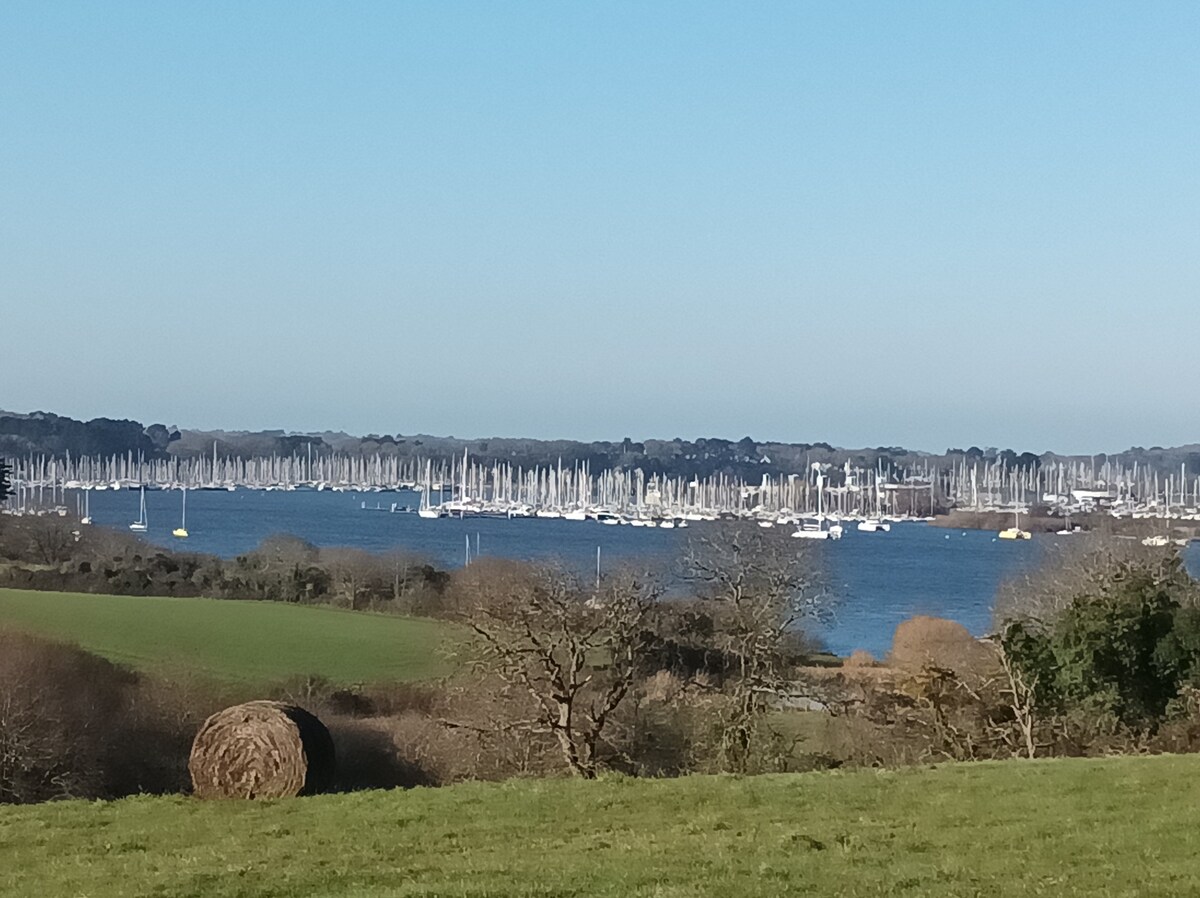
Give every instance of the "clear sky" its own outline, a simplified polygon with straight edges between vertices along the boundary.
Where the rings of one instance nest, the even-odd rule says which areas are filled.
[[[0,4],[0,407],[212,427],[592,438],[722,436],[943,449],[952,444],[1095,452],[1200,439],[1200,3],[880,3],[22,2]]]

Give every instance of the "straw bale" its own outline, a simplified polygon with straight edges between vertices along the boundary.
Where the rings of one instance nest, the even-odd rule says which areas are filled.
[[[335,764],[335,749],[328,730],[317,718],[302,708],[274,701],[254,701],[225,709],[209,717],[196,735],[189,760],[189,767],[195,796],[202,798],[275,798],[311,794],[323,791],[332,783]]]

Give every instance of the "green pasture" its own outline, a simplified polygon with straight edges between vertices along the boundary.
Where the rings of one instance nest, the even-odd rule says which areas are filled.
[[[136,668],[161,673],[186,673],[239,682],[276,681],[298,675],[319,675],[340,683],[425,679],[445,672],[445,663],[437,652],[447,628],[436,621],[279,603],[185,598],[132,597],[0,589],[0,625],[72,642],[107,658]]]
[[[0,809],[0,894],[100,898],[167,895],[173,898],[487,896],[654,896],[658,898],[788,896],[1174,896],[1200,893],[1200,757],[1162,757],[965,764],[922,769],[766,776],[751,778],[692,777],[674,780],[516,781],[408,791],[370,792],[263,803],[201,801],[181,797],[128,799],[110,803],[70,802]]]

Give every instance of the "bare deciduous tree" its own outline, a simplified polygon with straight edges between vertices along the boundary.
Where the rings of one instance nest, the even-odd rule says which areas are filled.
[[[60,797],[103,795],[107,757],[116,739],[114,719],[122,712],[132,678],[108,662],[70,646],[60,645],[24,634],[0,631],[0,804],[40,801]]]
[[[1036,674],[1028,675],[1014,662],[1007,649],[1003,639],[996,639],[993,643],[1005,676],[1006,686],[1003,691],[1010,699],[1009,705],[1013,714],[1013,723],[1020,735],[1021,747],[1028,759],[1035,759],[1038,747],[1035,738],[1035,731],[1038,709],[1036,700],[1038,679]]]
[[[492,560],[471,566],[470,583],[458,583],[460,613],[473,634],[473,661],[476,666],[527,695],[531,712],[527,719],[496,724],[551,735],[559,745],[564,763],[573,774],[586,778],[595,777],[602,763],[601,755],[612,719],[634,684],[646,638],[646,618],[659,592],[649,579],[625,573],[608,577],[597,586],[586,585],[570,572],[546,566],[528,567]]]
[[[75,545],[79,539],[79,532],[76,522],[70,519],[56,516],[43,517],[30,520],[29,535],[29,552],[31,557],[41,564],[56,565],[69,560],[75,551]]]
[[[332,548],[321,551],[321,562],[329,573],[335,595],[339,603],[353,610],[365,607],[370,595],[369,587],[373,580],[378,580],[380,563],[378,558],[363,550],[351,548]]]
[[[1137,540],[1120,539],[1098,534],[1088,534],[1045,546],[1042,563],[1003,582],[997,592],[993,624],[997,631],[1002,630],[1007,623],[1016,620],[1043,622],[1051,621],[1080,597],[1099,589],[1125,566],[1132,564],[1144,569],[1157,570],[1163,579],[1175,578],[1178,568],[1175,550],[1144,546]]]
[[[762,719],[787,691],[791,681],[787,663],[789,651],[798,645],[800,620],[817,617],[827,604],[828,594],[818,561],[810,545],[791,539],[777,530],[741,523],[706,531],[690,539],[682,563],[682,577],[699,591],[699,599],[711,609],[716,646],[725,656],[725,686],[731,705],[722,726],[721,747],[725,768],[739,772],[746,771]]]

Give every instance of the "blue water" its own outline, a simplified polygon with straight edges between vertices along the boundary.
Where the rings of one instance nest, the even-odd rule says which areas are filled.
[[[598,545],[605,568],[638,556],[672,557],[689,534],[707,526],[699,522],[684,530],[665,530],[546,519],[422,519],[414,514],[389,514],[391,502],[416,507],[416,493],[266,492],[189,491],[187,501],[188,540],[181,542],[170,535],[180,522],[181,494],[175,491],[146,492],[150,529],[146,538],[160,545],[229,557],[251,550],[271,534],[290,533],[321,546],[349,546],[374,551],[404,548],[448,568],[463,564],[466,538],[484,554],[530,560],[555,558],[572,565],[593,566]],[[860,533],[850,528],[843,540],[809,545],[823,555],[831,586],[838,598],[832,620],[812,628],[830,650],[843,654],[861,648],[879,656],[887,653],[896,624],[918,613],[958,620],[976,635],[988,631],[993,599],[1000,581],[1037,561],[1044,536],[1027,542],[1000,542],[988,531],[949,531],[913,522],[894,526],[890,533]],[[123,529],[138,516],[137,491],[92,491],[91,512],[95,524]],[[1189,567],[1200,569],[1200,551],[1189,549]]]

